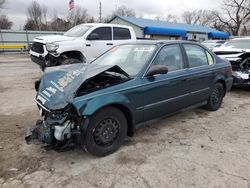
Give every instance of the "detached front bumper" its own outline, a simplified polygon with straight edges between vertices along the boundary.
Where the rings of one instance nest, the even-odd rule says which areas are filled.
[[[27,130],[25,138],[27,144],[47,144],[49,145],[53,143],[53,131],[50,125],[48,125],[41,120],[38,120],[35,126],[33,126],[27,129]]]
[[[26,134],[25,139],[27,144],[40,144],[44,143],[42,136],[43,135],[43,131],[42,126],[43,122],[39,120],[38,120],[35,126],[28,128]]]

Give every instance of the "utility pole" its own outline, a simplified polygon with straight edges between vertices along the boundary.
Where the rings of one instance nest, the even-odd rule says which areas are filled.
[[[102,4],[100,0],[99,11],[99,21],[101,24],[102,20]]]

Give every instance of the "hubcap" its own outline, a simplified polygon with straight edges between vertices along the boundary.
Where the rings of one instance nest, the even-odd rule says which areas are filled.
[[[98,145],[103,146],[108,146],[110,145],[117,139],[119,131],[119,127],[117,121],[112,118],[108,118],[106,119],[101,121],[94,130],[93,134],[95,143]]]

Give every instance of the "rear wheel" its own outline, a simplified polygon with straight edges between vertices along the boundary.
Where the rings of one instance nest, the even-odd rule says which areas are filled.
[[[83,139],[83,145],[86,151],[96,156],[105,156],[112,153],[118,149],[123,143],[127,133],[127,121],[123,113],[119,110],[115,108],[111,107],[108,107],[101,110],[94,115],[90,120],[90,122],[86,130],[85,136]]]
[[[207,105],[205,106],[206,108],[207,109],[211,111],[215,111],[219,109],[223,101],[224,96],[225,94],[225,90],[222,84],[218,82],[217,82],[213,88],[213,89],[210,96],[207,101]]]

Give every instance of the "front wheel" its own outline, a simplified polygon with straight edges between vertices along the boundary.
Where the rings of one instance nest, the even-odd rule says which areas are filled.
[[[64,65],[73,64],[80,63],[82,62],[78,59],[72,58],[67,58],[63,60],[60,65]]]
[[[97,156],[105,156],[114,152],[122,145],[127,134],[127,121],[123,113],[119,110],[110,106],[99,111],[92,117],[84,135],[83,142],[84,149],[91,154]]]
[[[207,109],[211,111],[215,111],[219,109],[223,101],[223,98],[225,94],[225,90],[222,84],[217,82],[214,86],[212,90],[211,94],[207,101],[207,105],[205,106],[206,108]]]

